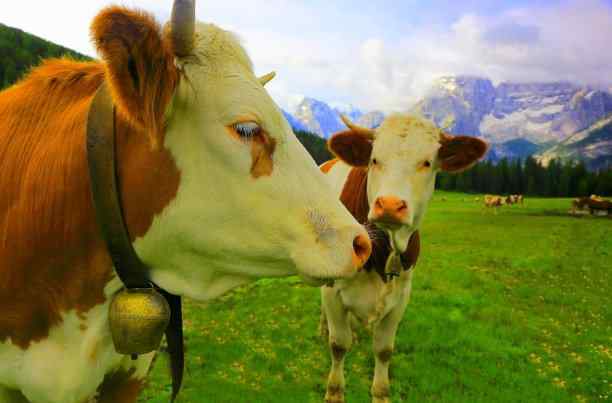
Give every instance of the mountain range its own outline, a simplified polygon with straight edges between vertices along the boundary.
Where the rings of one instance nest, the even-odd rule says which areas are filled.
[[[536,83],[517,83],[505,82],[495,86],[490,79],[468,76],[446,76],[434,81],[422,99],[406,110],[426,117],[450,133],[471,135],[483,138],[492,145],[487,158],[494,161],[504,158],[521,158],[536,154],[543,162],[553,158],[584,160],[590,168],[597,169],[608,164],[612,158],[612,151],[608,145],[612,143],[612,136],[609,131],[599,129],[610,126],[608,121],[612,116],[612,94],[609,89],[601,89],[564,82]],[[333,107],[313,98],[305,97],[292,112],[283,111],[294,128],[312,132],[324,138],[346,128],[340,119],[341,112],[358,124],[368,127],[378,127],[386,115],[379,111],[365,112],[349,105]]]
[[[485,138],[491,145],[487,158],[494,161],[504,158],[522,158],[533,154],[541,163],[546,164],[555,157],[564,160],[583,160],[590,169],[598,169],[612,164],[612,88],[598,88],[565,82],[531,83],[517,83],[505,82],[495,85],[488,78],[458,75],[442,77],[432,82],[428,91],[416,104],[407,106],[406,111],[422,114],[452,134],[466,134]],[[87,57],[19,30],[0,24],[0,88],[10,85],[32,66],[45,57],[55,57],[66,54],[78,59],[88,59]],[[282,111],[295,131],[311,132],[325,139],[335,132],[346,129],[339,115],[344,114],[359,125],[374,128],[380,125],[386,115],[380,111],[363,111],[351,105],[332,105],[306,96],[292,111]]]

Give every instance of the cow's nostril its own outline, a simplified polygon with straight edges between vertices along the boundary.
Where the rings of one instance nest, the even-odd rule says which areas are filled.
[[[362,267],[366,262],[370,256],[372,249],[371,241],[367,235],[363,234],[359,234],[353,241],[353,263],[354,267],[358,269]]]
[[[398,207],[398,212],[403,212],[407,210],[407,206],[406,202],[402,200],[399,204]]]

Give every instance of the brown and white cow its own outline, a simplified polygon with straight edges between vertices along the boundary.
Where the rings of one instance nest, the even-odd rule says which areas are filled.
[[[506,200],[502,196],[496,195],[485,195],[483,199],[483,204],[485,208],[492,208],[494,209],[494,213],[497,214],[497,209],[505,204],[506,204]]]
[[[46,61],[16,85],[0,93],[0,307],[0,403],[84,403],[96,400],[101,403],[135,403],[154,353],[142,355],[135,360],[115,352],[108,324],[109,300],[122,288],[96,223],[87,166],[85,138],[87,115],[95,93],[103,83],[109,87],[117,112],[116,122],[118,178],[126,224],[139,257],[151,268],[150,277],[158,285],[172,293],[207,300],[257,278],[298,274],[320,285],[322,279],[351,277],[369,256],[370,243],[365,230],[332,194],[329,184],[293,134],[287,121],[265,90],[254,72],[250,59],[233,34],[212,25],[196,22],[193,1],[176,0],[173,21],[163,30],[148,13],[112,6],[101,11],[92,23],[91,34],[102,62],[79,62],[63,59]]]
[[[447,135],[424,118],[396,113],[390,116],[375,130],[361,128],[344,119],[349,129],[334,135],[329,141],[329,148],[338,157],[320,166],[342,201],[358,220],[371,226],[373,251],[364,271],[350,279],[335,281],[333,286],[321,287],[322,303],[321,325],[324,334],[328,333],[332,362],[325,398],[326,402],[343,402],[345,384],[343,370],[344,358],[352,343],[352,318],[372,327],[375,358],[375,370],[371,393],[374,402],[389,402],[389,388],[388,369],[394,346],[395,335],[410,297],[413,267],[418,258],[420,243],[418,230],[433,192],[437,171],[460,172],[470,167],[484,155],[487,149],[486,143],[474,137]],[[397,273],[395,277],[388,276],[390,272]]]

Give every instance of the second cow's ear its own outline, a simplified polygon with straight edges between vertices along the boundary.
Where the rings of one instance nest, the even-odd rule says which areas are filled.
[[[438,152],[438,158],[440,169],[452,173],[456,173],[461,172],[469,168],[486,155],[488,144],[480,139],[468,136],[452,136],[447,134],[443,134],[440,140],[441,146]]]
[[[363,167],[368,166],[372,150],[372,141],[364,135],[351,130],[344,131],[334,134],[328,141],[328,148],[333,154],[346,163],[354,167]]]

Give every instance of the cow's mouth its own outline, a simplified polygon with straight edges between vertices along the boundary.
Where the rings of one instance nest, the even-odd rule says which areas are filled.
[[[397,221],[380,219],[382,220],[371,221],[374,224],[379,228],[390,232],[394,232],[400,229],[403,225],[403,224]]]

